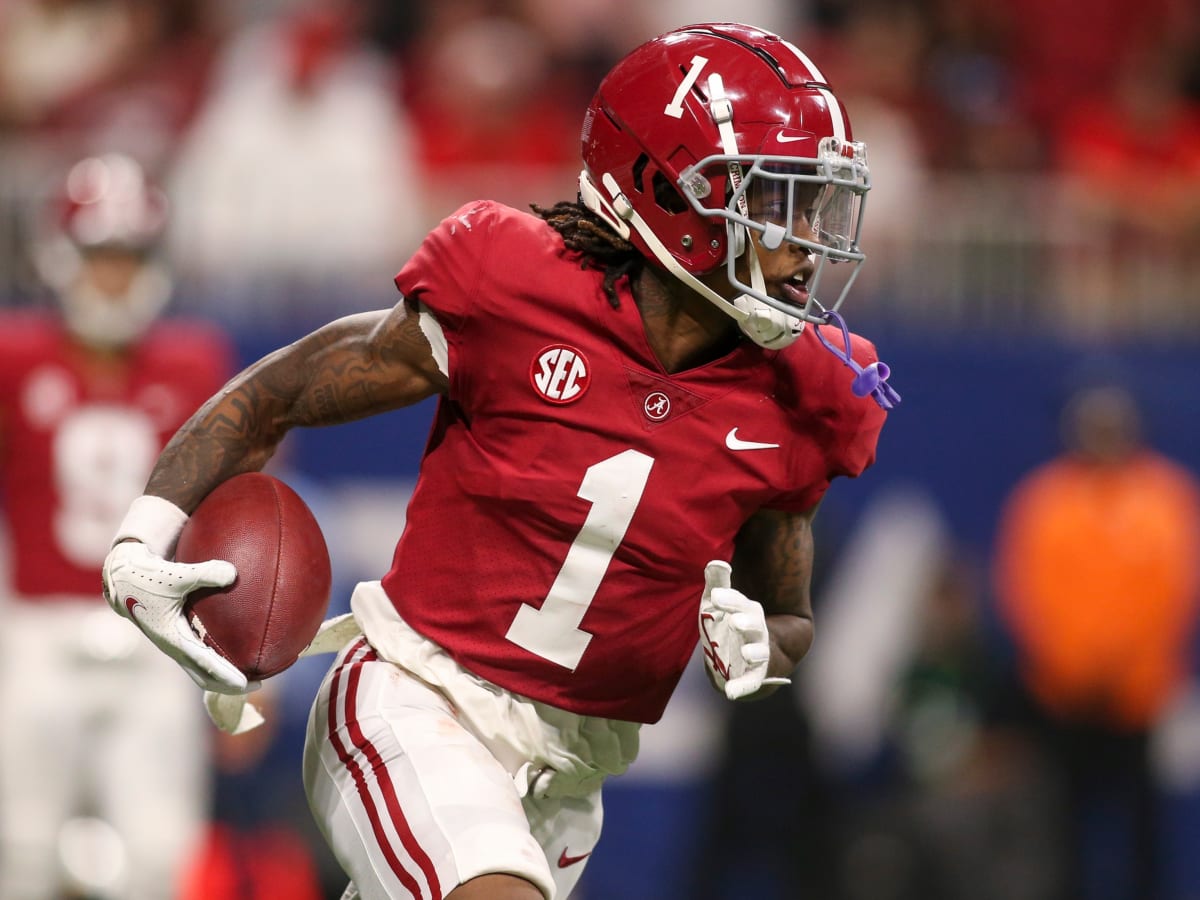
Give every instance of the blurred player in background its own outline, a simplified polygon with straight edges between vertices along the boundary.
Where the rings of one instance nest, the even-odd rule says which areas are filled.
[[[1154,900],[1162,895],[1159,789],[1151,759],[1151,737],[1170,703],[1189,683],[1200,601],[1200,482],[1192,472],[1155,450],[1143,433],[1140,403],[1121,377],[1092,377],[1072,392],[1061,414],[1063,447],[1059,455],[1030,471],[1013,488],[1000,517],[995,563],[998,606],[1018,653],[1020,682],[1026,694],[1034,732],[1042,741],[1059,788],[1059,826],[1065,871],[1057,897],[1067,900],[1120,897]],[[1101,824],[1107,822],[1120,839],[1106,842]]]
[[[857,239],[868,176],[864,146],[853,141],[846,113],[814,64],[795,47],[754,27],[723,25],[680,29],[635,49],[607,75],[584,118],[579,199],[528,214],[491,202],[468,203],[434,229],[395,280],[404,298],[393,308],[341,318],[250,367],[183,427],[156,463],[145,493],[129,509],[104,568],[108,600],[209,690],[235,695],[248,689],[245,677],[191,634],[179,612],[188,589],[231,582],[232,566],[219,560],[188,567],[167,561],[190,511],[223,479],[264,466],[291,427],[339,424],[438,397],[438,411],[391,571],[354,589],[350,636],[319,692],[310,722],[304,777],[311,807],[336,857],[354,880],[345,897],[531,900],[568,897],[600,838],[602,782],[624,771],[636,755],[640,724],[657,721],[700,640],[712,684],[731,700],[763,696],[785,680],[811,645],[812,519],[830,482],[870,466],[886,410],[898,400],[870,342],[850,334],[835,311],[852,279],[835,282],[831,261],[853,271],[863,259]]]
[[[10,580],[0,629],[0,899],[58,898],[71,889],[88,895],[139,900],[167,900],[175,896],[178,870],[207,814],[208,770],[206,722],[197,717],[190,682],[127,624],[97,609],[101,563],[123,511],[144,487],[151,465],[167,440],[232,371],[232,347],[210,327],[158,322],[171,294],[171,278],[154,253],[167,223],[166,197],[147,179],[136,161],[120,154],[96,156],[73,165],[36,235],[36,267],[53,291],[59,306],[54,312],[11,312],[0,322],[0,463]],[[88,876],[62,864],[74,858],[70,838],[63,839],[67,823],[91,822],[91,829],[67,828],[66,834],[95,834],[106,840],[101,868]]]

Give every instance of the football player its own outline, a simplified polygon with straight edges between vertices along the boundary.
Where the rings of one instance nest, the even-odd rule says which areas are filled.
[[[49,899],[68,894],[58,862],[65,824],[79,816],[95,817],[104,833],[119,838],[105,865],[103,890],[133,900],[167,900],[175,895],[177,871],[207,815],[206,724],[187,701],[192,684],[127,623],[96,612],[101,566],[124,510],[142,491],[154,461],[170,436],[233,371],[231,347],[212,328],[159,322],[172,282],[155,251],[167,221],[166,199],[132,158],[115,154],[86,158],[71,168],[37,231],[36,264],[59,302],[56,309],[7,313],[0,324],[0,472],[9,572],[0,642],[0,842],[0,898]]]
[[[435,228],[394,280],[403,297],[393,308],[341,318],[251,366],[186,424],[159,459],[143,496],[132,504],[105,565],[105,581],[112,608],[134,618],[151,639],[211,692],[243,693],[247,679],[191,635],[179,613],[189,586],[228,583],[230,566],[168,562],[187,515],[224,478],[263,466],[290,428],[343,423],[438,396],[437,412],[391,570],[352,593],[354,634],[335,659],[312,709],[303,775],[314,816],[352,881],[345,897],[534,900],[569,896],[601,834],[601,785],[635,759],[640,726],[658,720],[699,639],[711,681],[731,701],[763,696],[787,680],[814,638],[809,592],[813,517],[830,482],[870,466],[886,410],[899,400],[870,342],[849,333],[836,310],[851,280],[834,276],[863,262],[857,239],[869,181],[865,147],[854,141],[846,111],[812,60],[788,41],[750,26],[719,24],[679,28],[634,50],[605,77],[583,120],[579,199],[529,214],[483,200],[463,206]]]

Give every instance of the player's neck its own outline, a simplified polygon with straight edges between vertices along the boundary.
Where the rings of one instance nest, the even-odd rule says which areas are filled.
[[[676,372],[708,363],[731,352],[740,340],[736,323],[705,299],[674,279],[646,266],[634,281],[633,291],[649,344],[659,361],[668,372]]]

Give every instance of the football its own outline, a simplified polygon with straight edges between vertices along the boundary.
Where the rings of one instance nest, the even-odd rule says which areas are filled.
[[[254,471],[235,476],[215,488],[192,513],[180,534],[175,553],[175,561],[192,563],[215,559],[229,560],[237,570],[236,580],[226,588],[198,590],[189,595],[183,610],[194,631],[209,645],[239,668],[250,680],[263,680],[291,666],[315,635],[326,614],[331,588],[331,564],[326,542],[315,516],[297,493],[281,479]]]

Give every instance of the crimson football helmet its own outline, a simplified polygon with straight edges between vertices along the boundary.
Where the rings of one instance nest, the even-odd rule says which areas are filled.
[[[97,346],[122,347],[136,340],[163,311],[171,291],[171,279],[154,254],[167,225],[168,207],[166,196],[147,176],[139,163],[127,155],[111,153],[82,159],[71,167],[59,187],[53,192],[38,227],[33,259],[41,277],[57,293],[67,328],[84,342]]]
[[[740,24],[701,24],[670,31],[630,52],[603,80],[583,120],[580,191],[583,202],[643,252],[737,320],[745,333],[762,346],[779,348],[793,341],[807,321],[819,323],[843,301],[864,258],[857,244],[869,181],[865,146],[853,141],[848,116],[817,67],[794,45],[769,32]],[[768,296],[754,251],[747,254],[748,285],[735,274],[736,261],[751,246],[751,231],[772,251],[787,242],[803,246],[817,262],[806,292],[785,290],[791,301]],[[853,268],[836,298],[826,305],[817,295],[826,262],[849,262]],[[729,301],[697,280],[723,263],[740,296]]]

